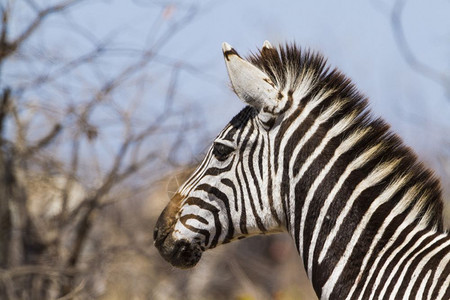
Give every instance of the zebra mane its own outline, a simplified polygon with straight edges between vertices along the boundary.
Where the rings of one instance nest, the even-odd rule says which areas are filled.
[[[340,94],[344,98],[350,97],[360,101],[365,99],[357,90],[349,78],[348,78],[336,68],[332,69],[328,66],[325,58],[317,52],[310,50],[303,50],[294,44],[281,45],[277,48],[263,48],[259,50],[257,54],[251,54],[248,60],[267,74],[280,90],[287,89],[294,91],[300,86],[306,78],[312,87],[318,89],[332,89]]]
[[[373,118],[367,106],[367,98],[362,95],[348,78],[336,68],[332,69],[328,66],[326,60],[322,55],[310,50],[302,50],[294,44],[288,44],[275,48],[262,48],[256,54],[252,54],[247,59],[254,65],[266,73],[281,91],[288,89],[291,95],[306,81],[309,85],[307,99],[326,90],[331,90],[330,101],[345,101],[346,103],[343,113],[349,113],[353,111],[359,111],[359,116],[356,120],[361,128],[370,127],[374,140],[382,141],[386,148],[386,156],[382,158],[388,161],[401,157],[403,168],[399,168],[398,174],[410,173],[414,183],[419,191],[420,197],[414,197],[407,205],[411,205],[420,211],[420,220],[436,230],[443,231],[442,214],[443,204],[441,198],[441,189],[439,181],[432,171],[419,160],[413,150],[406,146],[398,136],[390,130],[390,126],[380,118]],[[249,111],[245,109],[234,119],[234,123],[243,118],[248,118]]]

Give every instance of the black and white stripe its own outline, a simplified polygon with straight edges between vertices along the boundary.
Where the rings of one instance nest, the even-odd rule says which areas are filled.
[[[367,101],[341,73],[327,68],[323,57],[308,51],[303,52],[292,44],[276,49],[266,42],[258,54],[244,61],[230,45],[224,44],[225,58],[232,85],[237,95],[249,105],[236,115],[215,140],[200,166],[181,188],[171,205],[177,207],[171,215],[163,218],[172,218],[170,234],[174,240],[197,241],[203,250],[249,235],[287,230],[293,238],[318,296],[323,299],[450,299],[450,238],[443,230],[441,217],[442,205],[439,182],[390,129],[384,121],[371,117],[367,107]]]

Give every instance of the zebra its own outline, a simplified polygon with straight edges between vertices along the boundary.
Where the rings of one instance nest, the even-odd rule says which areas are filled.
[[[368,101],[345,75],[335,68],[330,68],[322,55],[310,50],[304,50],[292,43],[275,47],[265,40],[262,49],[244,59],[227,42],[222,45],[225,63],[234,92],[247,106],[235,116],[215,139],[202,162],[187,181],[181,186],[158,218],[154,232],[154,243],[164,259],[179,268],[191,268],[197,264],[205,250],[252,235],[287,232],[291,235],[315,291],[320,299],[450,299],[450,238],[443,228],[441,189],[437,177],[420,162],[416,156],[389,127],[386,122],[373,116],[368,107]]]

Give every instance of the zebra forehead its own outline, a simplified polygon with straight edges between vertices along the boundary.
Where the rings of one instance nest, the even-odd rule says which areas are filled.
[[[234,135],[238,132],[243,129],[250,119],[254,118],[258,113],[255,108],[254,108],[250,106],[246,106],[236,115],[233,118],[217,137],[222,138],[229,140],[233,140]]]
[[[241,110],[238,114],[233,117],[229,124],[235,129],[239,129],[246,125],[249,120],[253,117],[257,115],[257,113],[256,109],[250,106],[247,106]]]

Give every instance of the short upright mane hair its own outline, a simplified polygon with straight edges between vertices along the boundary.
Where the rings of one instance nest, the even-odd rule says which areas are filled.
[[[319,53],[309,50],[303,50],[294,44],[286,44],[273,49],[262,48],[257,54],[253,54],[247,59],[253,64],[265,72],[281,91],[287,87],[290,91],[295,91],[304,80],[308,80],[311,85],[316,89],[330,89],[336,91],[343,98],[350,97],[365,101],[364,97],[360,95],[350,79],[343,74],[336,68],[331,69],[328,65],[326,59]]]
[[[304,81],[308,82],[310,88],[305,98],[311,99],[325,90],[331,91],[328,97],[330,102],[339,101],[347,101],[343,113],[356,110],[360,111],[358,119],[360,127],[372,127],[374,140],[384,140],[389,150],[389,157],[403,157],[404,164],[407,166],[406,171],[415,175],[411,182],[421,186],[421,192],[426,198],[425,203],[409,203],[420,207],[420,218],[425,218],[427,224],[437,230],[443,231],[442,213],[443,205],[441,199],[441,189],[439,181],[430,169],[426,168],[411,149],[405,145],[399,137],[390,130],[390,126],[380,118],[373,118],[370,111],[367,107],[368,102],[366,97],[359,92],[349,78],[335,68],[331,69],[327,64],[326,59],[319,53],[309,50],[303,50],[294,44],[286,44],[274,49],[262,48],[255,54],[249,55],[248,60],[267,74],[280,90],[287,90],[291,94],[297,90]]]

